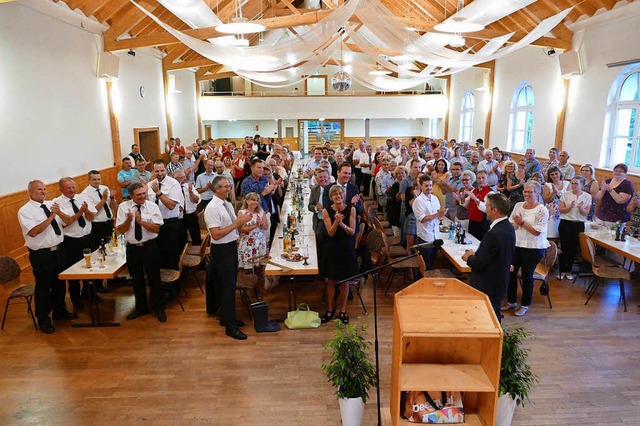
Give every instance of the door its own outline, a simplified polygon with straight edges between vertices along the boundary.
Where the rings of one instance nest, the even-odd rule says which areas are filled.
[[[156,159],[161,157],[159,131],[159,127],[153,128],[134,128],[134,142],[139,145],[142,154],[147,161],[147,169],[151,168],[151,163]]]

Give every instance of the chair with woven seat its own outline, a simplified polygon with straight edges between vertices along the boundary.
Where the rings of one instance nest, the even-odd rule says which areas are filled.
[[[9,306],[12,305],[24,303],[27,305],[27,311],[31,316],[36,331],[38,328],[34,313],[31,304],[34,297],[35,284],[31,283],[30,284],[22,285],[12,291],[9,295],[6,302],[1,328],[3,331],[5,324]],[[14,284],[19,282],[19,278],[21,273],[21,269],[16,260],[9,256],[0,256],[0,284],[6,284],[10,283]],[[24,301],[11,303],[11,301],[17,299],[24,299]]]
[[[253,291],[256,296],[258,292],[257,291],[258,277],[253,274],[246,274],[244,269],[239,269],[237,274],[237,278],[236,289],[239,293],[242,301],[246,306],[249,318],[252,322],[251,301],[247,291]]]
[[[552,303],[550,297],[550,290],[548,282],[548,277],[556,261],[558,251],[557,246],[553,241],[549,241],[550,245],[545,251],[545,254],[541,260],[536,266],[533,276],[533,281],[541,281],[540,294],[547,297],[550,309],[552,309]],[[518,278],[521,282],[521,275],[519,270],[518,274]]]
[[[201,265],[204,265],[207,252],[210,242],[210,235],[207,235],[203,240],[201,245],[194,247],[192,246],[188,248],[184,257],[184,262],[183,267],[192,272],[195,279],[203,295],[204,293],[201,283],[198,277],[198,271]],[[190,254],[189,248],[190,249],[198,247],[198,253],[194,255],[195,254]]]
[[[588,276],[592,277],[593,274],[591,266],[592,264],[590,251],[588,245],[589,237],[584,233],[579,233],[579,239],[581,256],[587,268],[572,272],[576,272],[573,283],[579,276],[582,277]],[[594,258],[596,266],[601,267],[614,267],[619,265],[618,263],[604,255],[599,255],[594,253]]]
[[[387,280],[385,291],[385,295],[388,293],[393,279],[395,275],[402,271],[405,283],[407,282],[407,273],[411,271],[420,269],[416,257],[413,257],[391,265],[391,271]],[[391,246],[389,245],[387,236],[382,233],[382,236],[384,240],[385,253],[388,263],[392,263],[407,255],[405,249],[399,246]]]
[[[188,246],[186,243],[181,254],[179,262],[178,270],[170,269],[160,269],[161,284],[167,284],[163,287],[168,289],[172,294],[178,302],[182,310],[185,311],[184,307],[180,300],[178,295],[174,288],[173,283],[179,282],[181,278],[184,264],[184,259],[186,255],[186,251]],[[186,297],[188,297],[186,290],[184,285],[181,285],[184,292]]]
[[[388,237],[393,237],[394,233],[392,229],[390,228],[384,228],[378,218],[374,216],[373,218],[372,216],[372,221],[374,225],[375,228],[380,230]]]
[[[418,262],[418,267],[421,274],[424,278],[457,278],[457,276],[451,271],[447,269],[436,269],[426,270],[426,264],[422,256],[418,255],[416,258]]]
[[[595,254],[595,245],[591,240],[587,238],[586,243],[589,254],[590,261],[594,278],[588,287],[586,292],[589,295],[584,305],[587,305],[602,281],[606,279],[615,279],[619,280],[620,292],[620,296],[623,302],[624,312],[627,312],[626,297],[624,284],[624,280],[628,281],[631,279],[630,272],[619,266],[598,266],[597,260]]]

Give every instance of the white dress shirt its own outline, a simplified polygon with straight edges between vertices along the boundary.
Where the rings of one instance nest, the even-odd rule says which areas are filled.
[[[441,207],[438,197],[432,194],[427,196],[422,193],[414,200],[412,207],[416,219],[417,231],[417,236],[426,242],[431,242],[435,240],[440,221],[439,219],[432,219],[422,223],[422,219],[427,216],[435,214]]]
[[[230,203],[215,196],[206,207],[204,215],[205,221],[208,229],[215,227],[220,228],[225,228],[231,225],[236,219],[233,207]],[[211,242],[213,244],[224,244],[236,241],[239,237],[238,229],[234,229],[223,237],[217,240],[212,237]]]
[[[63,228],[64,224],[60,217],[56,216],[55,220],[58,224],[61,231],[61,235],[56,234],[51,224],[37,236],[33,237],[27,235],[29,231],[47,219],[47,216],[39,203],[33,200],[29,200],[26,204],[21,207],[18,212],[18,218],[25,241],[25,245],[32,250],[37,250],[45,248],[50,248],[62,243],[64,237]],[[53,203],[52,201],[43,201],[50,212]]]
[[[101,202],[102,198],[98,194],[98,189],[93,187],[90,185],[83,190],[81,194],[91,200],[95,206]],[[105,222],[109,219],[106,214],[104,206],[95,216],[93,222]],[[99,185],[99,190],[101,195],[105,195],[104,194],[106,190],[107,197],[105,206],[109,206],[110,211],[111,207],[109,205],[110,201],[110,191],[108,187],[104,185]],[[111,217],[112,219],[115,213],[111,210]]]
[[[183,193],[184,197],[183,209],[185,214],[191,214],[195,211],[200,200],[200,196],[192,185],[191,193],[198,197],[198,201],[194,203],[189,195],[189,182],[185,182],[181,185],[181,189]]]
[[[204,188],[209,182],[212,182],[216,175],[214,172],[210,173],[204,172],[197,176],[195,188],[198,189]],[[210,188],[200,194],[202,200],[211,200],[214,195],[212,188]]]
[[[86,224],[82,228],[76,219],[72,224],[65,226],[64,231],[64,236],[75,238],[80,238],[90,234],[92,229],[91,223],[83,214]],[[59,196],[52,201],[58,204],[61,211],[68,216],[75,216],[71,202],[71,199],[63,195]],[[74,198],[75,204],[79,210],[86,200],[88,207],[88,211],[96,215],[97,212],[95,206],[89,198],[82,194],[77,194]]]
[[[127,220],[127,218],[130,211],[134,216],[129,228],[124,234],[126,242],[132,244],[144,243],[157,237],[157,233],[151,232],[141,225],[142,231],[142,239],[138,241],[135,237],[135,214],[137,211],[137,204],[132,200],[128,200],[119,205],[116,223],[116,228]],[[159,207],[153,202],[147,200],[140,207],[141,219],[146,222],[151,222],[155,224],[163,225],[164,221],[161,215]]]
[[[181,218],[181,213],[180,209],[184,201],[180,185],[176,179],[166,175],[162,182],[158,182],[156,178],[148,183],[148,188],[150,189],[153,183],[157,183],[160,184],[160,192],[177,203],[173,209],[169,209],[160,201],[156,202],[156,195],[153,190],[148,190],[148,200],[158,205],[163,219]]]

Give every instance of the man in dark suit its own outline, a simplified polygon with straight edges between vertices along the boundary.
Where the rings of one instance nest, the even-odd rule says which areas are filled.
[[[322,216],[324,208],[323,200],[325,191],[328,194],[329,176],[328,170],[317,168],[315,174],[315,179],[318,184],[311,189],[310,194],[308,208],[313,214],[313,230],[315,231],[317,252],[319,261],[318,263],[321,268],[323,267],[322,258],[327,234]]]
[[[497,317],[501,321],[500,304],[507,291],[509,280],[511,263],[515,248],[515,231],[507,217],[509,210],[509,200],[502,194],[489,194],[486,198],[486,210],[487,218],[492,222],[489,230],[484,236],[476,252],[468,249],[461,258],[471,267],[470,285],[488,295]]]
[[[345,202],[354,206],[355,207],[357,216],[361,215],[363,211],[363,203],[361,199],[360,192],[357,186],[351,183],[351,165],[347,163],[343,163],[338,166],[338,177],[336,182],[327,186],[324,191],[322,202],[323,206],[328,206],[332,204],[332,202],[329,197],[329,190],[334,185],[341,185],[346,191]]]

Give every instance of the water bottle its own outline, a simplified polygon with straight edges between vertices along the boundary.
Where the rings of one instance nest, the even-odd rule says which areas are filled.
[[[453,223],[451,223],[449,227],[448,234],[448,238],[449,240],[453,240],[454,239],[455,229]]]

